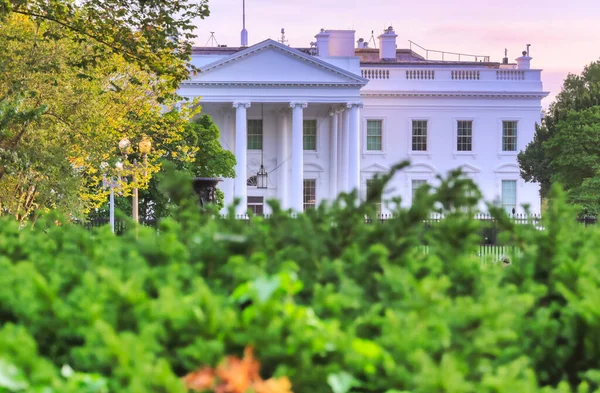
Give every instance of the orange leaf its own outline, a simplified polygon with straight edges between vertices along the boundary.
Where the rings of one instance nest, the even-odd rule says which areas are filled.
[[[184,385],[189,389],[197,391],[202,391],[214,388],[215,375],[214,370],[208,368],[204,368],[188,374],[183,378]]]
[[[293,393],[291,390],[291,383],[287,377],[280,378],[272,378],[264,381],[256,382],[254,386],[256,393]]]

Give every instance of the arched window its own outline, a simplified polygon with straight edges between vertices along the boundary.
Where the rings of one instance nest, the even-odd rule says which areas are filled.
[[[255,174],[247,179],[247,186],[257,187],[257,177]]]

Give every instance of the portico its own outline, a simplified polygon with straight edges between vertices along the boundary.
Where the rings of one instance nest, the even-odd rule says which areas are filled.
[[[316,203],[311,198],[322,200],[334,198],[340,192],[359,188],[360,178],[360,88],[368,81],[359,76],[359,63],[354,73],[271,40],[267,40],[230,56],[217,59],[205,65],[196,64],[202,71],[181,86],[180,95],[188,97],[202,97],[203,113],[208,113],[219,127],[223,146],[233,151],[237,159],[236,178],[223,182],[222,187],[228,204],[239,198],[238,214],[246,213],[249,198],[278,199],[284,208],[301,211],[307,206]],[[256,189],[252,183],[252,177],[262,163],[270,174],[266,190]]]

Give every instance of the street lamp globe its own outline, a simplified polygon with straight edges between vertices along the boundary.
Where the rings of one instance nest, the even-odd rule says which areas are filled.
[[[138,146],[140,153],[145,154],[149,154],[151,150],[152,146],[150,139],[144,136],[142,140],[138,143]]]
[[[129,140],[125,137],[122,139],[121,139],[118,145],[120,150],[125,153],[126,152],[127,152],[131,144]]]

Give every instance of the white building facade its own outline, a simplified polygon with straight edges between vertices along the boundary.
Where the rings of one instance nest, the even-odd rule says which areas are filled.
[[[541,70],[529,68],[531,59],[526,53],[513,64],[484,61],[428,61],[411,50],[395,48],[397,36],[390,27],[379,38],[379,49],[365,48],[362,40],[355,44],[354,30],[322,30],[316,37],[316,49],[294,49],[272,40],[267,40],[249,47],[231,48],[195,48],[192,63],[200,70],[180,86],[179,95],[190,98],[201,97],[202,112],[211,116],[221,131],[221,145],[235,153],[237,161],[236,179],[226,179],[220,186],[229,205],[236,198],[240,199],[238,214],[250,209],[257,213],[270,213],[266,200],[278,199],[285,208],[300,211],[354,189],[364,198],[371,178],[403,160],[410,160],[412,165],[393,179],[386,197],[401,196],[405,205],[410,205],[416,189],[424,183],[435,185],[436,175],[461,167],[479,186],[486,200],[502,204],[507,211],[524,212],[521,205],[528,204],[532,213],[540,213],[539,186],[520,179],[517,155],[533,138],[536,123],[541,120],[541,100],[548,94],[542,91]],[[257,187],[256,176],[262,165],[269,176],[264,188]],[[383,205],[381,213],[388,213]]]

